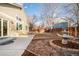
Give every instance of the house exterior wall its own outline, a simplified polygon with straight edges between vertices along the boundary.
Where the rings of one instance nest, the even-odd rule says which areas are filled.
[[[10,23],[8,27],[10,28],[8,30],[9,32],[8,36],[10,36],[12,34],[13,35],[14,34],[14,36],[19,35],[19,33],[28,33],[29,30],[29,28],[28,28],[27,18],[22,8],[16,6],[13,6],[13,5],[7,3],[0,3],[0,13],[2,13],[8,16],[4,16],[0,14],[0,17],[9,21],[9,24],[12,20],[14,24],[14,26],[10,24]],[[22,24],[22,30],[19,31],[19,30],[16,30],[16,26],[18,25],[15,23],[20,22]],[[20,18],[21,21],[18,20],[17,18]],[[16,35],[14,33],[17,33]],[[9,18],[8,17],[9,16]],[[12,17],[10,18],[10,17]],[[11,30],[11,29],[13,29]],[[14,30],[12,31],[12,30]],[[27,27],[27,28],[26,28]]]

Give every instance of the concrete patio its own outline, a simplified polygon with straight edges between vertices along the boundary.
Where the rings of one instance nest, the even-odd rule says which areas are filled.
[[[35,35],[29,35],[26,37],[16,37],[16,38],[13,43],[5,45],[0,45],[0,56],[21,56],[29,44],[32,40],[34,36]]]

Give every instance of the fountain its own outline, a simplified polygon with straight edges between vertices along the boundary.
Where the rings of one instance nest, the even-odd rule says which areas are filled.
[[[65,30],[61,33],[63,33],[63,35],[61,35],[57,33],[57,35],[63,38],[62,40],[62,44],[67,44],[69,40],[70,39],[74,39],[74,37],[69,35],[68,36],[69,32]]]
[[[74,39],[74,37],[67,34],[69,33],[65,30],[64,29],[63,35],[57,34],[58,36],[62,37],[62,40],[57,40],[59,39],[49,41],[50,45],[57,51],[58,54],[59,52],[59,55],[65,55],[68,56],[66,55],[70,56],[75,55],[79,55],[79,43],[73,40],[69,40],[72,39]]]

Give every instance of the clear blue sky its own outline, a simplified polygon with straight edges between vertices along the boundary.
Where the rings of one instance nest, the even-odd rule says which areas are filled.
[[[51,16],[59,17],[63,17],[67,16],[73,19],[73,20],[77,19],[76,14],[71,15],[73,14],[72,13],[76,12],[74,11],[78,9],[74,8],[77,6],[75,4],[71,4],[65,3],[66,4],[60,3],[62,4],[58,4],[57,6],[55,4],[51,7],[55,7],[56,6],[57,7],[52,10],[53,12],[54,10],[54,14]],[[27,15],[30,16],[34,15],[39,16],[40,16],[41,11],[40,13],[40,11],[42,7],[42,4],[40,3],[25,3],[24,5],[24,9]]]
[[[31,16],[34,15],[40,16],[40,10],[42,6],[40,4],[36,3],[25,3],[24,5],[24,9],[27,15]]]
[[[54,11],[52,14],[49,15],[53,16],[53,18],[66,17],[66,16],[72,18],[72,20],[76,21],[77,20],[77,17],[75,13],[77,13],[77,5],[76,4],[67,4],[67,3],[63,4],[61,3],[61,4],[53,4],[52,7],[53,9],[51,10],[51,8],[49,9],[49,11],[46,12],[46,13],[51,13],[49,11]],[[37,16],[36,22],[35,23],[36,25],[40,25],[43,24],[43,22],[45,22],[45,19],[42,19],[40,18],[41,13],[43,13],[43,12],[41,12],[41,8],[45,7],[42,4],[39,4],[39,3],[26,3],[26,4],[24,4],[24,9],[26,13],[28,16],[33,16],[33,15],[36,15]],[[62,26],[60,25],[58,27],[62,27],[67,26],[62,24]],[[62,20],[58,20],[62,22]],[[47,5],[46,5],[47,6]],[[54,8],[55,7],[55,8]],[[38,16],[39,16],[39,17]],[[57,27],[57,26],[56,27]]]

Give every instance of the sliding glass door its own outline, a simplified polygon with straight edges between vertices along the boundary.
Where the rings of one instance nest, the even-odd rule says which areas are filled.
[[[0,37],[7,36],[7,20],[1,19],[0,20]]]
[[[0,20],[0,38],[1,36],[1,18]]]
[[[7,36],[7,20],[3,20],[3,36]]]

